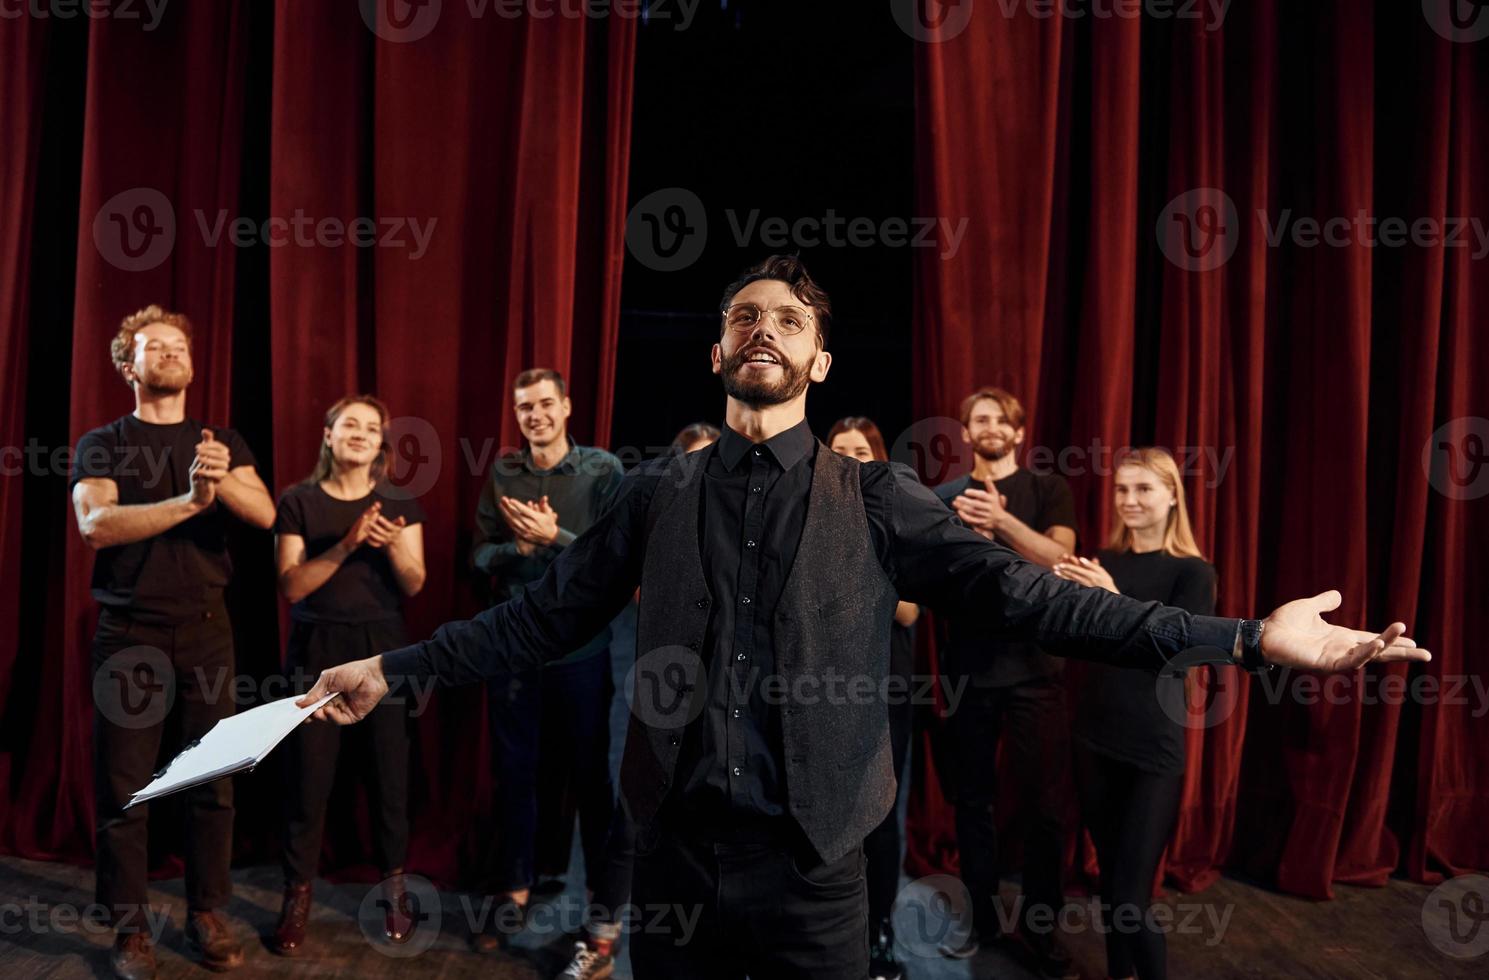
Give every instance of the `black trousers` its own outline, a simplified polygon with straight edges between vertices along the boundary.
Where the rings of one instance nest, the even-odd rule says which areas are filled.
[[[163,752],[167,762],[186,742],[197,739],[234,711],[232,675],[235,668],[232,631],[225,607],[219,601],[188,622],[173,625],[153,624],[104,608],[91,648],[94,683],[94,774],[97,860],[96,901],[110,911],[111,923],[122,932],[143,930],[147,897],[149,803],[123,810],[130,797],[150,781]],[[223,778],[182,792],[186,809],[185,878],[187,903],[190,910],[212,910],[226,905],[231,896],[230,864],[234,810],[231,778]]]
[[[637,828],[622,801],[616,800],[598,877],[588,879],[589,887],[593,894],[591,903],[595,914],[595,924],[615,924],[621,922],[621,913],[631,896]]]
[[[868,970],[867,912],[862,848],[856,848],[835,861],[823,863],[810,856],[809,845],[703,843],[665,830],[637,848],[633,892],[638,917],[630,941],[632,969],[639,979],[740,980],[746,976],[772,980],[863,980]]]
[[[1026,925],[1035,910],[1046,932],[1063,903],[1062,857],[1069,793],[1069,729],[1062,682],[1056,676],[1033,679],[1005,687],[966,687],[960,704],[950,718],[951,796],[955,806],[955,821],[962,879],[970,894],[975,929],[985,938],[998,934],[999,920],[995,907],[1001,874],[994,808],[997,782],[996,751],[1000,737],[1013,765],[1020,799],[1027,810],[1020,923]]]
[[[911,736],[913,705],[908,697],[888,706],[894,772],[897,783],[895,804],[885,818],[867,837],[864,845],[867,871],[869,919],[871,929],[888,923],[898,888],[901,869],[901,844],[902,832],[899,807],[905,792],[904,767]]]
[[[344,741],[352,753],[358,776],[368,782],[375,862],[383,873],[403,867],[406,859],[409,831],[407,807],[409,751],[409,692],[395,690],[358,725],[346,727],[330,724],[300,725],[282,747],[286,767],[284,873],[288,881],[309,882],[316,877],[321,851],[326,814]],[[377,622],[352,624],[292,623],[286,658],[286,671],[297,694],[308,690],[322,670],[398,648],[406,642],[401,618]]]
[[[1153,928],[1148,914],[1156,869],[1174,826],[1183,788],[1183,772],[1153,773],[1101,754],[1077,743],[1075,771],[1083,818],[1095,844],[1100,868],[1101,907],[1110,976],[1160,980],[1166,976],[1166,941],[1163,932]],[[1125,928],[1113,929],[1114,909],[1124,909],[1116,918]],[[1142,916],[1136,921],[1132,909],[1140,910]]]
[[[535,854],[540,827],[538,797],[540,772],[563,774],[567,789],[574,797],[588,882],[597,882],[603,874],[606,860],[605,847],[615,808],[608,758],[608,723],[611,689],[608,651],[576,661],[495,678],[488,682],[488,707],[498,800],[497,855],[490,886],[493,892],[519,891],[532,885],[535,875]]]

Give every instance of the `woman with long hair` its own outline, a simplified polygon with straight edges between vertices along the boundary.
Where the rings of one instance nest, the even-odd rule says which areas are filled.
[[[895,959],[891,912],[900,877],[902,832],[898,815],[905,785],[902,777],[910,740],[913,708],[910,695],[914,655],[914,625],[919,615],[918,605],[902,601],[897,606],[891,630],[890,659],[887,690],[893,765],[898,785],[894,807],[864,841],[869,909],[870,977],[895,980],[903,975]],[[889,460],[883,438],[876,424],[866,417],[852,416],[839,420],[828,433],[827,444],[835,452],[867,462]]]
[[[310,476],[282,494],[275,528],[279,590],[292,604],[285,673],[303,694],[323,669],[398,648],[406,642],[401,603],[421,589],[425,578],[422,531],[423,513],[417,501],[386,484],[388,409],[371,395],[353,395],[337,401],[326,413],[318,462]],[[336,726],[316,725],[297,728],[288,745],[284,858],[285,888],[281,916],[268,944],[275,953],[292,956],[303,948],[327,807],[343,736],[359,734]],[[368,718],[371,727],[357,738],[370,793],[375,856],[384,879],[386,937],[393,942],[406,941],[411,925],[402,878],[407,846],[408,714],[402,698],[395,695],[376,708]]]
[[[1187,700],[1185,678],[1088,664],[1075,693],[1075,773],[1084,822],[1091,832],[1100,868],[1100,885],[1109,977],[1157,980],[1166,976],[1166,940],[1148,915],[1156,869],[1176,820],[1184,777]],[[1142,448],[1118,459],[1114,487],[1115,526],[1107,548],[1091,559],[1067,556],[1054,567],[1054,575],[1089,586],[1182,608],[1197,615],[1214,615],[1217,572],[1199,551],[1190,523],[1180,473],[1171,455],[1159,448]]]

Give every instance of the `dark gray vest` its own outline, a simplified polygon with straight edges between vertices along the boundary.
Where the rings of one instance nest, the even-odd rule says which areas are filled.
[[[802,538],[775,614],[773,629],[777,677],[771,679],[780,713],[785,785],[789,810],[824,861],[836,859],[861,842],[891,808],[895,793],[885,695],[892,618],[898,596],[873,552],[860,487],[860,462],[830,451],[819,442]],[[648,514],[639,614],[636,667],[631,680],[631,718],[622,768],[622,791],[631,815],[646,833],[677,776],[675,769],[684,727],[703,711],[707,695],[703,645],[712,604],[732,598],[710,596],[701,560],[699,522],[704,467],[712,449],[675,460],[658,484]]]

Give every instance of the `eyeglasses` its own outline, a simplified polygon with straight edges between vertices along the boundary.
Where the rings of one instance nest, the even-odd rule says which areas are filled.
[[[768,310],[751,303],[743,303],[728,307],[723,313],[725,325],[730,329],[743,332],[754,330],[767,315],[774,320],[777,329],[784,335],[794,335],[801,332],[814,317],[811,313],[797,306],[783,306]]]

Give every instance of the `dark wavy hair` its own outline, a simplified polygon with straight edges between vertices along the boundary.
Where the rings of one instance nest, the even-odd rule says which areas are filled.
[[[796,298],[811,307],[820,347],[825,350],[828,345],[832,315],[829,295],[811,277],[797,255],[773,255],[746,271],[725,289],[719,308],[721,313],[727,310],[736,294],[751,283],[764,280],[777,280],[787,284]]]

